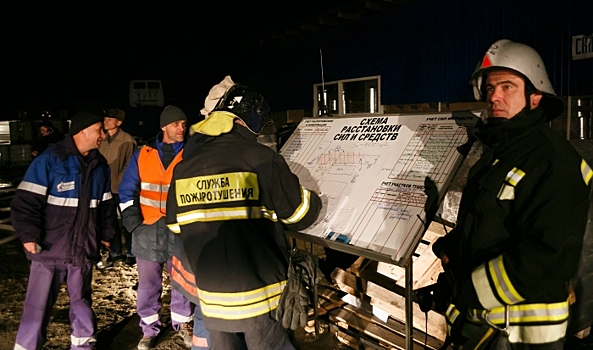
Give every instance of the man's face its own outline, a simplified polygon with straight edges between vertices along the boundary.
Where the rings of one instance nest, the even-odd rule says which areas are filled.
[[[185,135],[186,125],[186,121],[180,120],[182,121],[176,121],[169,124],[163,127],[162,126],[163,136],[163,142],[168,143],[183,142]]]
[[[524,79],[520,74],[508,69],[497,69],[488,73],[486,80],[486,96],[488,116],[510,119],[517,115],[526,105],[525,90],[525,83]],[[541,98],[541,91],[530,95],[530,110],[537,107]]]
[[[42,136],[48,136],[50,133],[48,128],[44,126],[41,126],[39,129]]]
[[[105,137],[103,127],[103,123],[98,122],[81,131],[84,134],[86,143],[89,150],[98,148]]]
[[[104,124],[103,122],[104,128],[107,132],[108,131],[117,129],[121,124],[122,122],[119,120],[115,118],[106,116],[105,118],[104,116]]]

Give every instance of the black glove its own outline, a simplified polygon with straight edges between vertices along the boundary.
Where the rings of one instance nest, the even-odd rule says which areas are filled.
[[[297,328],[306,326],[308,315],[309,299],[307,290],[298,275],[297,277],[294,272],[289,272],[287,284],[281,296],[275,315],[276,320],[281,321],[284,328],[289,329],[296,330]],[[294,270],[289,267],[289,271]]]
[[[287,284],[280,299],[279,304],[273,315],[277,321],[281,321],[284,328],[295,330],[297,328],[306,326],[308,317],[309,301],[309,292],[313,287],[321,278],[323,274],[318,268],[317,257],[304,251],[293,249],[290,254],[290,257],[287,276]]]

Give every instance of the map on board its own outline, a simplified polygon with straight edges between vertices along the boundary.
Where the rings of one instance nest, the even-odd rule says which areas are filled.
[[[475,124],[477,117],[468,111],[444,114],[400,115],[387,115],[356,117],[314,118],[304,118],[281,151],[291,169],[299,178],[303,186],[320,194],[324,207],[318,221],[302,233],[359,247],[390,256],[393,261],[407,261],[418,243],[424,230],[426,194],[427,184],[437,189],[441,199],[463,157],[456,149],[468,141],[468,129]]]

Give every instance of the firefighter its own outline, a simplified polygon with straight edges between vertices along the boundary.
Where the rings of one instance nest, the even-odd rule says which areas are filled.
[[[161,132],[145,146],[135,152],[126,169],[119,187],[120,205],[123,226],[132,234],[132,252],[136,257],[139,280],[137,300],[137,311],[140,317],[140,323],[143,333],[143,337],[138,345],[138,349],[148,349],[153,346],[162,325],[159,316],[161,305],[160,297],[162,292],[162,271],[165,263],[170,274],[174,242],[174,236],[165,224],[165,214],[167,193],[173,170],[182,158],[187,119],[186,115],[180,108],[170,105],[165,107],[160,116]],[[171,318],[173,328],[178,331],[187,343],[191,343],[191,328],[189,323],[192,319],[192,307],[190,301],[174,289],[171,293]]]
[[[167,222],[171,230],[180,234],[195,280],[206,327],[209,331],[212,349],[294,349],[288,337],[289,331],[273,318],[287,280],[289,246],[283,230],[299,231],[311,225],[318,216],[321,205],[318,195],[301,186],[298,179],[290,170],[282,156],[257,141],[257,135],[271,120],[270,110],[265,98],[251,87],[232,83],[220,90],[224,93],[205,120],[193,126],[191,132],[197,133],[188,139],[187,146],[194,151],[184,153],[184,158],[175,169],[167,203]]]
[[[531,47],[507,40],[499,40],[488,49],[473,74],[471,80],[476,98],[487,102],[487,115],[475,128],[475,135],[485,146],[484,153],[470,171],[460,204],[457,225],[450,233],[434,243],[433,250],[440,258],[455,287],[452,301],[446,314],[452,340],[466,349],[562,349],[569,316],[567,283],[576,271],[587,219],[589,187],[593,172],[570,144],[545,124],[560,115],[564,107],[562,100],[555,95],[541,58]]]

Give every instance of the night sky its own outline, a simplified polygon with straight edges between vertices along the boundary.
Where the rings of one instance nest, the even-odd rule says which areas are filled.
[[[95,100],[120,100],[127,103],[128,86],[131,79],[159,79],[163,81],[165,96],[170,102],[194,100],[203,100],[211,86],[228,74],[250,75],[251,61],[256,58],[258,48],[252,45],[263,32],[333,6],[337,1],[318,2],[314,7],[313,1],[300,1],[292,4],[281,2],[259,6],[244,2],[231,5],[227,2],[208,3],[209,10],[197,9],[195,5],[152,5],[147,3],[131,8],[57,8],[35,9],[35,13],[29,13],[23,8],[8,22],[2,23],[4,34],[4,77],[3,85],[8,88],[1,107],[3,119],[14,117],[17,110],[68,109],[82,101]]]
[[[235,81],[262,87],[273,108],[286,109],[308,108],[312,101],[311,94],[312,84],[321,82],[319,49],[323,47],[326,81],[381,74],[384,91],[381,102],[388,104],[473,100],[467,82],[475,62],[489,44],[500,38],[508,38],[549,50],[543,57],[549,64],[564,68],[554,77],[559,94],[588,93],[586,87],[591,86],[591,59],[575,62],[568,68],[569,55],[558,55],[548,47],[569,49],[569,42],[554,42],[557,32],[568,41],[568,29],[576,30],[575,34],[591,33],[593,28],[589,16],[592,0],[576,0],[544,6],[540,1],[525,0],[520,7],[515,0],[480,3],[469,0],[459,0],[450,3],[431,0],[392,0],[392,10],[366,17],[350,25],[327,29],[322,33],[309,34],[273,48],[254,45],[262,35],[352,3],[364,4],[363,0],[296,0],[292,2],[210,2],[206,4],[191,3],[187,5],[139,3],[116,7],[87,4],[77,7],[54,5],[12,5],[0,23],[2,31],[2,99],[0,105],[0,119],[14,119],[22,109],[34,118],[44,110],[68,110],[70,114],[89,105],[103,107],[128,107],[128,88],[131,79],[160,79],[163,83],[166,104],[176,104],[194,111],[199,110],[209,89],[229,73]],[[385,29],[373,28],[382,16]],[[292,81],[294,86],[282,86],[282,79]],[[566,81],[570,79],[576,89],[570,90]]]

